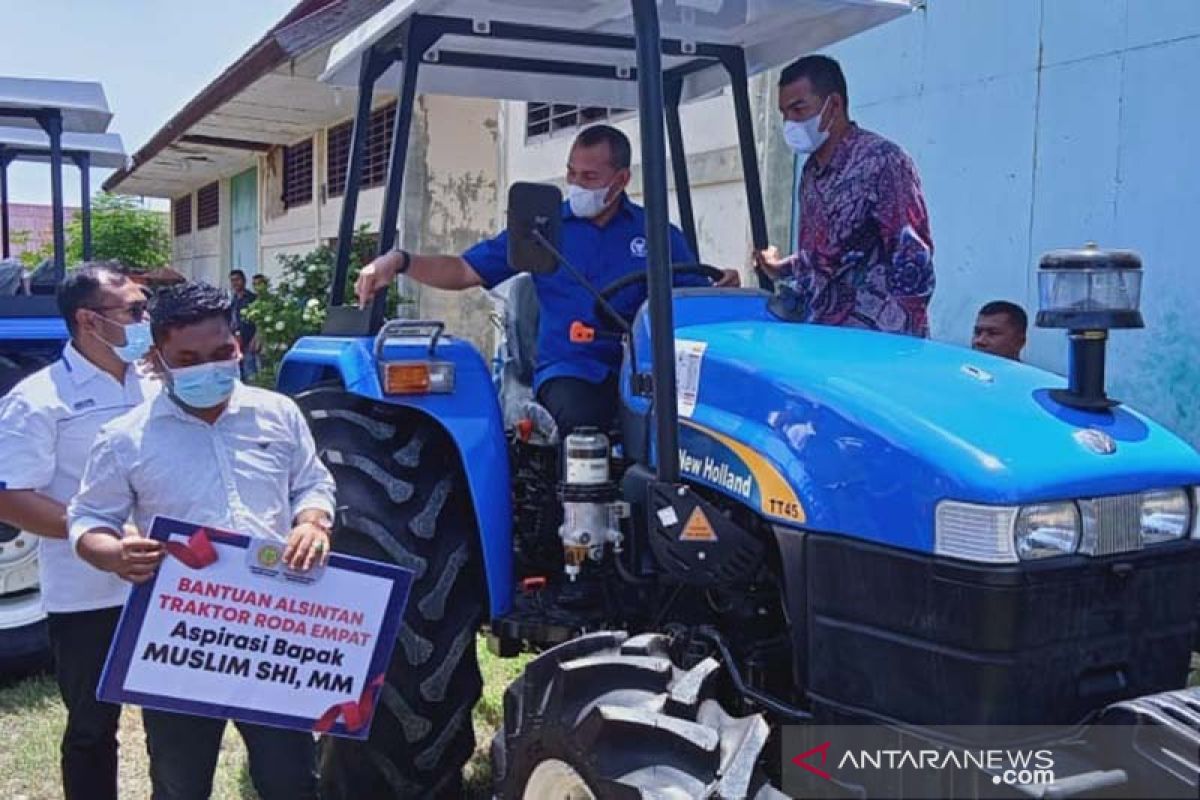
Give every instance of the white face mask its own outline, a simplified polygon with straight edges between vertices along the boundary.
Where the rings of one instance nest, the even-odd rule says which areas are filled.
[[[818,112],[808,119],[799,122],[790,120],[784,121],[784,137],[790,147],[798,154],[803,155],[811,153],[820,148],[829,138],[829,132],[819,130],[822,116],[828,102],[828,97]]]
[[[101,318],[110,323],[122,327],[124,332],[125,345],[114,345],[98,333],[92,334],[109,347],[124,363],[131,364],[141,359],[149,350],[152,345],[151,323],[146,320],[122,325],[97,314]]]
[[[240,363],[238,358],[219,362],[209,362],[188,367],[176,368],[167,367],[169,378],[168,385],[172,394],[181,402],[189,407],[202,410],[216,407],[228,400],[240,378]]]
[[[606,205],[606,199],[611,187],[607,186],[596,189],[589,189],[573,184],[568,184],[567,191],[567,198],[572,213],[579,218],[591,219],[599,215],[604,209]]]

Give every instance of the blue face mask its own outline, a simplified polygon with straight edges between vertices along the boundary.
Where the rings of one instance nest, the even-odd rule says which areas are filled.
[[[169,385],[171,393],[178,401],[191,408],[198,409],[209,409],[220,405],[229,399],[240,376],[239,362],[236,358],[226,361],[212,362],[181,368],[166,367],[170,377]]]
[[[131,364],[142,358],[150,349],[152,342],[151,326],[149,321],[144,321],[121,325],[124,332],[125,344],[120,346],[114,345],[102,337],[98,337],[107,344],[120,359],[127,364]]]

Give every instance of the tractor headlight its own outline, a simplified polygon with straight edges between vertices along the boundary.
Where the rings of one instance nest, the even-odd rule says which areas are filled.
[[[1079,510],[1075,503],[1068,501],[1032,505],[1021,508],[1017,516],[1014,528],[1014,543],[1017,554],[1022,561],[1072,554],[1078,549],[1082,527]]]
[[[1190,535],[1192,510],[1187,491],[1181,488],[1145,491],[1142,495],[1140,527],[1143,546],[1178,540]]]
[[[1014,549],[1013,526],[1018,509],[1014,507],[981,505],[957,501],[946,500],[939,503],[935,513],[935,554],[984,563],[1015,563],[1018,559]]]

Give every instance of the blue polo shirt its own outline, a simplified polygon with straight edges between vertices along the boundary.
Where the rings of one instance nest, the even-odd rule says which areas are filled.
[[[622,356],[621,344],[609,336],[589,343],[571,343],[568,330],[575,320],[603,330],[611,330],[611,324],[601,320],[594,310],[594,298],[567,269],[560,267],[555,272],[532,275],[540,306],[537,362],[534,379],[535,392],[545,381],[559,377],[575,377],[597,384],[618,370]],[[644,209],[623,196],[619,212],[602,228],[588,219],[576,217],[564,201],[560,251],[597,290],[630,273],[644,273],[648,267]],[[507,233],[472,246],[463,256],[489,289],[518,273],[507,265]],[[648,295],[645,281],[624,288],[610,299],[610,304],[627,319],[631,319]],[[697,262],[680,229],[670,226],[671,262],[679,265]],[[702,276],[686,275],[677,277],[675,285],[707,285]]]

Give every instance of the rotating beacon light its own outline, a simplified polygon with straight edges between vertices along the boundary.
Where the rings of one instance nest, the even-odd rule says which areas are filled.
[[[1140,328],[1145,326],[1139,307],[1143,271],[1140,257],[1135,252],[1124,250],[1103,250],[1090,242],[1083,249],[1050,251],[1041,258],[1039,268],[1039,309],[1036,319],[1037,327],[1067,330],[1070,343],[1068,388],[1051,390],[1051,396],[1062,405],[1092,411],[1106,410],[1119,403],[1107,396],[1105,390],[1105,365],[1108,330]]]

